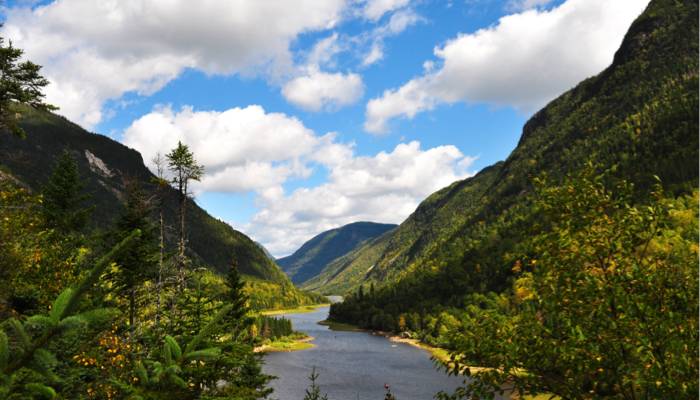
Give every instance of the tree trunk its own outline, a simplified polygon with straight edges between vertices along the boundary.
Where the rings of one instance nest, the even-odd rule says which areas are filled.
[[[164,253],[164,232],[163,209],[162,204],[161,204],[159,218],[160,216],[160,232],[159,255],[159,268],[157,284],[156,307],[155,324],[157,328],[159,327],[161,310],[161,295],[163,275]]]

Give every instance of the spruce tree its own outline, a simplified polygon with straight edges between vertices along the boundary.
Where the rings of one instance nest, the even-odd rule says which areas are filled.
[[[50,82],[39,74],[41,67],[29,61],[19,62],[24,51],[13,46],[10,40],[6,47],[4,38],[0,37],[0,129],[6,129],[20,137],[26,137],[25,131],[18,124],[19,115],[16,108],[12,108],[14,103],[25,104],[38,109],[49,110],[56,110],[56,107],[43,102],[44,95],[41,90]]]
[[[189,182],[192,180],[199,181],[203,175],[204,171],[204,167],[196,162],[193,153],[189,150],[188,146],[183,144],[179,141],[177,147],[166,155],[168,166],[173,175],[173,183],[179,194],[180,199],[178,255],[178,263],[180,286],[184,287],[184,278],[186,239],[186,211],[187,201],[189,194]]]
[[[114,242],[119,242],[133,231],[137,229],[141,231],[140,239],[133,241],[118,254],[115,260],[119,267],[119,271],[112,277],[117,293],[127,298],[129,306],[129,326],[132,339],[134,335],[136,308],[136,291],[145,280],[150,279],[156,274],[158,247],[155,226],[150,219],[151,207],[136,180],[126,182],[126,189],[127,199],[124,211],[117,223],[113,234]]]
[[[90,197],[83,193],[83,186],[76,161],[68,151],[64,151],[57,160],[51,176],[43,189],[43,216],[48,227],[53,228],[62,233],[76,232],[82,230],[85,226],[92,210],[83,203]]]
[[[241,278],[238,268],[237,262],[234,260],[226,277],[227,292],[225,302],[231,305],[232,307],[227,317],[227,322],[235,329],[240,329],[248,326],[246,317],[249,311],[248,300],[248,296],[244,291],[245,283]]]
[[[329,400],[326,394],[321,395],[320,388],[317,384],[316,381],[319,375],[316,372],[316,370],[314,366],[311,373],[308,378],[311,382],[309,387],[305,391],[305,396],[303,400]]]

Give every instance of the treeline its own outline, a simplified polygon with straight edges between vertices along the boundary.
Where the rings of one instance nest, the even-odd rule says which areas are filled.
[[[263,315],[259,315],[254,318],[253,324],[251,326],[251,336],[255,338],[276,340],[276,339],[292,335],[294,332],[291,320],[283,317],[276,317]]]
[[[572,399],[586,392],[593,398],[697,398],[698,354],[698,189],[677,197],[665,195],[658,183],[640,205],[637,191],[629,184],[591,166],[555,186],[542,179],[536,182],[537,191],[529,200],[463,242],[468,258],[449,261],[438,268],[424,268],[420,273],[379,288],[360,289],[342,303],[332,305],[330,319],[355,323],[366,328],[393,331],[451,350],[452,358],[448,372],[476,376],[449,398],[487,397],[496,391],[509,390],[525,394],[549,393]],[[515,242],[501,239],[507,234],[520,240]]]

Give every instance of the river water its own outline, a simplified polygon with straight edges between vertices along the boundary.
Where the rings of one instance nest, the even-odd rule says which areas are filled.
[[[332,331],[326,326],[316,324],[327,318],[329,307],[322,307],[311,313],[283,315],[292,321],[295,330],[304,332],[316,339],[312,342],[317,347],[307,350],[283,353],[270,353],[265,356],[264,372],[279,377],[270,384],[275,390],[271,398],[282,400],[302,400],[309,383],[308,376],[315,365],[319,377],[317,381],[323,393],[327,393],[330,400],[383,400],[385,391],[383,386],[389,383],[392,393],[400,400],[429,400],[440,390],[451,391],[461,384],[462,379],[437,370],[427,351],[406,344],[394,343],[383,337],[363,332]]]

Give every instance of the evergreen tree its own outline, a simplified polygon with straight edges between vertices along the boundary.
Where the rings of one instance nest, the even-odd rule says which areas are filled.
[[[128,180],[125,185],[127,198],[124,212],[117,223],[113,235],[116,243],[120,241],[136,229],[140,230],[142,234],[139,240],[132,241],[129,245],[119,253],[115,260],[120,267],[118,271],[112,278],[117,292],[128,299],[129,307],[129,324],[132,340],[134,333],[136,310],[136,291],[144,281],[153,277],[156,273],[158,246],[156,235],[156,228],[150,219],[151,207],[136,180]]]
[[[179,278],[181,287],[184,283],[185,252],[186,246],[186,208],[189,191],[188,185],[191,180],[199,181],[203,175],[204,171],[204,167],[196,162],[193,153],[189,150],[188,146],[178,142],[178,146],[166,155],[168,166],[173,175],[172,181],[179,193],[180,199],[178,257]]]
[[[62,233],[76,232],[84,228],[92,209],[83,205],[88,196],[82,193],[83,186],[76,161],[68,151],[64,151],[56,163],[51,176],[43,189],[43,214],[48,227],[53,228]]]
[[[23,129],[17,125],[19,114],[16,114],[12,107],[13,103],[25,104],[38,109],[49,110],[56,110],[56,107],[43,102],[44,95],[41,90],[50,82],[39,74],[41,67],[29,61],[19,62],[24,51],[13,46],[11,40],[6,47],[4,38],[0,37],[0,128],[9,130],[14,134],[21,137],[26,135]]]
[[[326,394],[321,395],[320,388],[317,384],[316,381],[319,375],[316,372],[315,366],[314,368],[313,366],[311,374],[308,377],[311,382],[310,386],[305,391],[305,396],[303,400],[329,400]]]
[[[250,310],[248,304],[248,297],[244,291],[245,283],[241,278],[236,261],[234,260],[230,269],[226,277],[226,281],[227,290],[225,302],[231,305],[232,307],[226,319],[230,326],[235,329],[239,329],[246,328],[248,324],[246,317]]]

